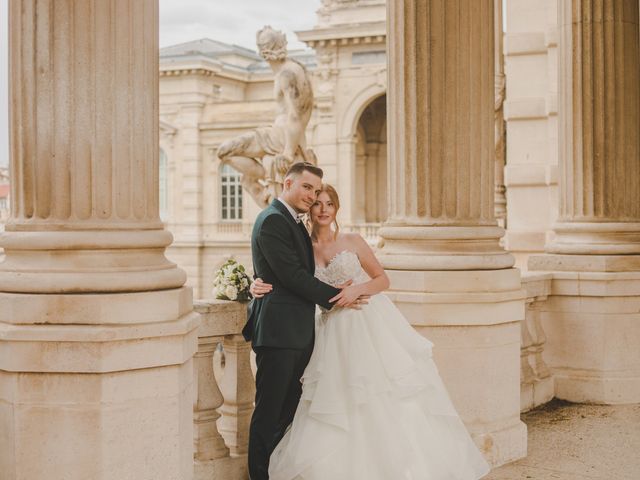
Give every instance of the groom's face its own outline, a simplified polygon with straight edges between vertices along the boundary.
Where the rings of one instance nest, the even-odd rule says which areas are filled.
[[[306,170],[298,175],[293,175],[285,179],[283,197],[288,204],[300,213],[305,213],[309,211],[311,207],[315,202],[322,186],[322,179]]]

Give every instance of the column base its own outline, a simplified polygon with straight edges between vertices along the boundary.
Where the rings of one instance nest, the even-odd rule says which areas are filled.
[[[387,271],[394,289],[387,293],[416,330],[434,343],[434,359],[457,410],[489,462],[494,466],[513,461],[526,455],[526,427],[520,420],[520,368],[521,342],[520,323],[524,318],[525,292],[521,289],[520,274],[516,268],[492,271]]]
[[[558,222],[554,227],[555,237],[553,241],[545,247],[546,252],[554,254],[618,255],[640,254],[640,223],[630,222]]]
[[[482,452],[492,469],[525,457],[527,456],[527,425],[518,418],[514,417],[510,425],[503,428],[493,428],[485,433],[472,434],[472,437],[476,444]]]
[[[150,480],[191,479],[193,470],[193,356],[197,347],[198,315],[191,312],[190,289],[182,289],[142,294],[108,295],[108,302],[99,295],[77,296],[76,300],[60,295],[0,295],[0,433],[0,470],[15,480],[43,480],[51,478],[113,480],[131,479]],[[79,323],[49,324],[58,316],[63,317],[69,312],[69,321]],[[143,308],[150,302],[149,294],[157,306],[150,315]],[[16,307],[28,304],[32,306],[25,310]]]
[[[590,403],[611,405],[640,403],[640,370],[633,372],[621,372],[617,373],[609,372],[585,371],[579,372],[561,368],[553,368],[553,372],[555,380],[555,397],[576,403]]]
[[[455,270],[491,270],[511,268],[514,264],[514,257],[503,249],[499,242],[504,233],[503,229],[497,226],[484,226],[390,225],[386,224],[378,231],[383,244],[377,255],[385,269],[392,270],[427,271],[434,270],[444,271]]]
[[[9,224],[6,232],[0,234],[0,247],[4,247],[6,259],[0,264],[0,292],[30,293],[41,294],[112,292],[127,293],[180,288],[186,281],[186,273],[165,257],[165,248],[173,241],[171,233],[162,229],[79,230],[73,231],[34,231],[16,230],[17,226],[11,227],[16,231],[9,231]]]
[[[554,377],[551,375],[541,379],[535,379],[530,382],[521,384],[521,391],[520,395],[521,401],[521,414],[551,401],[556,395]]]
[[[195,461],[194,466],[194,480],[207,480],[218,479],[241,480],[248,479],[248,465],[247,454],[236,456],[228,457],[207,461]]]
[[[564,255],[539,255],[530,258],[529,268],[554,271],[551,292],[548,300],[540,304],[540,318],[547,340],[545,347],[545,359],[555,378],[556,397],[566,400],[583,403],[620,404],[640,402],[640,282],[640,268],[634,271],[634,266],[640,263],[640,255],[612,256]]]

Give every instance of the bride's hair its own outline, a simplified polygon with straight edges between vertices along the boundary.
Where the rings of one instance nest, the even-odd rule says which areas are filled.
[[[323,183],[321,188],[319,194],[324,192],[327,193],[331,201],[335,205],[336,216],[340,206],[340,202],[339,197],[337,192],[333,186],[327,183]],[[334,228],[335,226],[334,235],[334,239],[337,238],[340,228],[336,218],[334,220]],[[313,224],[311,223],[311,230],[313,236]],[[309,222],[311,222],[311,218],[309,214],[308,218]]]

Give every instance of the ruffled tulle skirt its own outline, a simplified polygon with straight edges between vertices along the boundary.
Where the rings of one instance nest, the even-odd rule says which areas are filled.
[[[386,295],[375,295],[362,310],[341,309],[333,313],[319,315],[316,321],[316,340],[312,357],[303,377],[303,392],[293,423],[271,456],[269,470],[270,480],[475,480],[485,475],[489,468],[454,409],[431,356],[432,343],[416,333]]]

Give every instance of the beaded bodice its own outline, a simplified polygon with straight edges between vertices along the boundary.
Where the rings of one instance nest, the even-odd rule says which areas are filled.
[[[355,284],[363,283],[369,280],[368,276],[361,266],[359,259],[356,253],[348,250],[343,250],[335,255],[331,260],[326,267],[321,267],[317,266],[315,270],[315,276],[320,280],[328,284],[335,286],[343,284],[349,280],[353,280]]]

